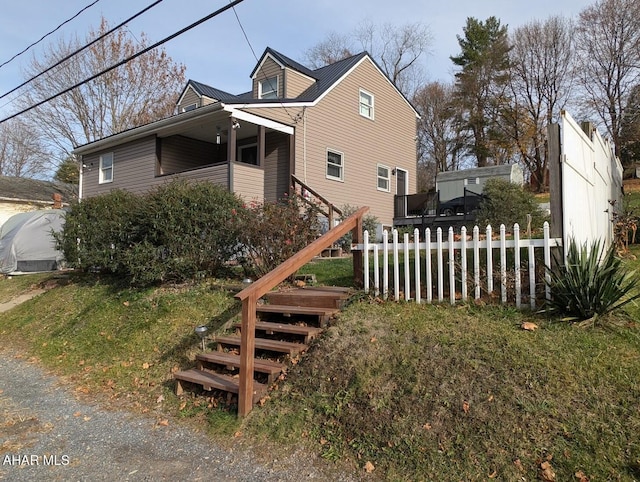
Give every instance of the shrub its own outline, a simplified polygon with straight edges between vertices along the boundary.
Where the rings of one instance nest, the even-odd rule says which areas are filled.
[[[599,241],[594,242],[589,249],[586,243],[579,247],[574,239],[570,239],[568,248],[566,264],[562,266],[556,257],[556,264],[561,267],[551,271],[551,278],[548,283],[551,289],[552,299],[548,302],[550,311],[555,311],[567,315],[567,320],[572,321],[585,320],[589,323],[595,323],[597,317],[604,315],[640,297],[640,292],[632,293],[640,282],[640,278],[633,272],[625,272],[620,259],[615,256],[615,245],[605,251]]]
[[[363,230],[369,231],[369,242],[374,243],[376,242],[377,225],[379,224],[378,218],[370,214],[366,214],[363,218]],[[351,231],[338,240],[337,244],[347,253],[351,252],[351,247],[353,236]],[[348,205],[341,206],[342,213],[341,220],[345,219],[357,211],[359,207]]]
[[[139,197],[125,191],[115,190],[107,194],[85,199],[80,202],[73,202],[65,218],[65,225],[63,231],[55,236],[59,248],[64,254],[68,266],[81,269],[97,269],[113,273],[123,272],[123,254],[130,246],[136,242],[139,232],[134,223],[135,212],[140,203]]]
[[[484,198],[480,205],[478,216],[478,222],[484,225],[490,224],[493,228],[498,228],[502,223],[509,229],[517,222],[522,230],[527,228],[527,215],[531,214],[531,223],[532,229],[541,229],[546,218],[534,196],[518,185],[499,178],[493,178],[488,180],[483,190]]]
[[[243,266],[247,275],[259,277],[269,272],[312,242],[320,235],[321,228],[316,207],[304,202],[296,193],[278,202],[251,203],[241,214],[239,221],[240,229],[239,239],[243,250]]]
[[[219,274],[239,251],[239,232],[238,213],[243,209],[241,200],[223,188],[210,183],[189,183],[180,180],[166,184],[143,196],[117,190],[107,194],[86,199],[73,205],[66,217],[65,227],[56,240],[70,266],[83,269],[94,269],[115,274],[135,285],[143,286],[168,281],[180,282],[205,276]]]

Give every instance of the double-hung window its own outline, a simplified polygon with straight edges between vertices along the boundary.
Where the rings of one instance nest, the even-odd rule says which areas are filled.
[[[335,151],[327,150],[327,157],[326,178],[335,180],[342,181],[344,180],[344,157],[342,153]]]
[[[259,81],[258,89],[259,87],[258,97],[261,99],[278,99],[278,76],[275,76]]]
[[[100,155],[99,183],[108,183],[113,181],[113,152]]]
[[[378,164],[377,167],[377,189],[381,191],[390,192],[390,168],[386,166]]]
[[[360,88],[359,95],[359,111],[360,115],[373,120],[374,118],[374,96],[370,93],[361,89]]]

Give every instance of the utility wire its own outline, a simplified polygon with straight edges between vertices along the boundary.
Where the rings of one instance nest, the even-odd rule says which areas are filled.
[[[52,65],[45,70],[32,77],[16,87],[0,96],[0,100],[12,93],[60,65],[76,55],[104,38],[128,23],[162,2],[164,0],[157,0],[157,1],[116,26],[107,32],[101,35],[89,43],[69,54],[56,63]]]
[[[20,52],[16,54],[8,60],[1,64],[0,63],[0,68],[1,68],[9,63],[19,56],[25,53],[31,48],[39,43],[47,37],[52,34],[58,30],[63,26],[69,22],[77,17],[86,10],[96,4],[101,0],[96,0],[82,9],[72,17],[66,20],[59,25],[54,29],[41,37],[40,39],[35,42],[31,44]]]
[[[245,30],[234,7],[233,11],[238,23],[240,28],[249,47],[256,61],[256,62],[260,62]],[[293,122],[297,124],[298,120],[297,118],[291,115],[291,114],[282,101],[279,102],[281,106],[289,117],[291,118]],[[277,84],[274,89],[274,87],[270,78],[268,78],[263,69],[260,65],[260,70],[269,84],[269,87],[277,92]]]
[[[73,90],[80,86],[93,80],[125,64],[163,44],[220,14],[240,3],[245,0],[235,0],[235,1],[221,8],[162,40],[136,53],[80,82],[23,110],[5,118],[0,120],[0,124],[12,119]]]

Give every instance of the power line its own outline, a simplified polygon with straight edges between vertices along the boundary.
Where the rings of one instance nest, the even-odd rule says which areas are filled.
[[[71,58],[92,45],[103,39],[126,24],[143,14],[163,1],[164,0],[158,0],[147,7],[129,18],[84,46],[76,50],[45,70],[32,77],[16,87],[0,96],[1,99],[12,93],[60,65]]]
[[[188,31],[233,7],[245,0],[235,0],[235,1],[221,8],[162,40],[132,55],[113,65],[66,89],[31,106],[10,116],[0,120],[0,124],[25,113],[75,89],[80,86],[93,80],[125,64],[182,34]]]
[[[52,34],[58,30],[67,23],[79,16],[80,14],[100,1],[101,0],[95,0],[90,4],[85,7],[73,16],[63,22],[54,29],[41,37],[40,39],[35,42],[31,44],[20,52],[16,54],[8,60],[1,64],[0,63],[0,68],[1,68],[9,63],[19,56],[25,53],[31,48],[39,43],[47,37]]]
[[[234,7],[233,11],[238,23],[240,28],[249,47],[256,61],[256,62],[260,62],[245,30]],[[263,69],[260,65],[260,70],[264,75],[266,80],[269,84],[269,87],[276,92],[278,91],[276,84],[275,89],[272,83],[272,79],[267,76]],[[292,116],[288,109],[287,109],[282,101],[279,102],[281,106],[289,117],[291,118],[293,122],[297,124],[298,120],[296,117]]]

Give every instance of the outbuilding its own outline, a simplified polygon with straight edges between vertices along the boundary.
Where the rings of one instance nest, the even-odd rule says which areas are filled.
[[[464,196],[464,188],[477,194],[481,194],[487,181],[492,178],[501,178],[519,185],[523,185],[524,181],[524,176],[521,167],[517,164],[507,164],[505,165],[492,166],[454,171],[447,171],[439,173],[436,178],[436,189],[439,193],[439,198],[440,202],[445,202],[455,198]]]

